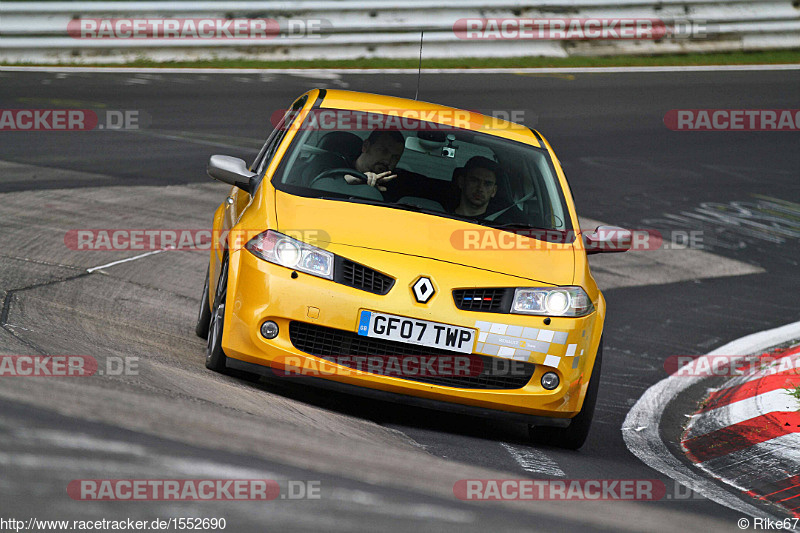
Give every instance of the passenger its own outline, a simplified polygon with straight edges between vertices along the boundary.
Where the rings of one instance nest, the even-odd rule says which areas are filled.
[[[490,159],[480,156],[474,156],[468,160],[464,167],[464,172],[456,177],[456,183],[460,192],[460,200],[453,213],[464,217],[477,219],[486,216],[486,211],[490,201],[497,194],[497,178],[500,173],[498,164]]]

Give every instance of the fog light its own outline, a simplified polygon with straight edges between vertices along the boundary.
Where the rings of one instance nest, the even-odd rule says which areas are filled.
[[[260,331],[263,337],[267,339],[271,339],[275,338],[278,334],[279,330],[278,326],[275,322],[271,321],[266,321],[261,325]]]
[[[541,383],[544,389],[549,390],[553,390],[558,387],[560,381],[558,375],[553,372],[548,372],[543,375],[541,379]]]

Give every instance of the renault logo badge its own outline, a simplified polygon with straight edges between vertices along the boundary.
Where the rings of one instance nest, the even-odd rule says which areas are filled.
[[[426,277],[420,277],[414,284],[412,287],[416,300],[420,303],[427,303],[436,292],[430,279]]]

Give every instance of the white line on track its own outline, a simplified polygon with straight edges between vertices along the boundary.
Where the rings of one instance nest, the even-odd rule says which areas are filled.
[[[175,248],[165,248],[158,250],[149,252],[132,257],[98,266],[87,269],[87,272],[91,273],[98,270],[109,267],[139,259],[148,256],[164,252]]]
[[[155,131],[139,130],[109,130],[113,131],[147,136],[155,138],[160,138],[207,146],[213,146],[221,148],[239,150],[246,150],[251,149],[253,147],[226,143],[222,143],[216,140],[208,139],[173,133],[160,133]]]
[[[761,268],[702,250],[687,248],[678,248],[650,250],[631,250],[623,254],[599,254],[590,256],[589,262],[594,276],[599,286],[604,290],[623,287],[652,285],[727,276],[739,276],[765,272]],[[580,228],[594,228],[608,223],[580,216]]]
[[[566,476],[565,472],[561,469],[556,462],[539,450],[526,448],[520,448],[501,442],[501,444],[525,471],[533,473],[539,473],[547,475],[562,477]]]
[[[326,498],[337,500],[358,506],[370,506],[370,512],[381,515],[391,516],[412,517],[419,519],[431,519],[459,523],[471,523],[475,521],[475,514],[469,511],[432,504],[403,503],[389,500],[377,494],[363,491],[334,487]]]
[[[318,74],[323,75],[334,73],[341,74],[416,74],[418,69],[408,68],[383,68],[375,69],[353,68],[333,68],[329,69],[313,68],[278,68],[274,69],[234,68],[115,67],[71,66],[0,66],[0,71],[11,72],[114,73],[147,73],[151,74],[164,73],[199,74],[293,74],[305,76]],[[755,65],[703,65],[681,66],[631,66],[609,67],[568,67],[536,68],[477,68],[473,69],[457,68],[450,69],[444,68],[423,69],[424,74],[547,74],[570,73],[648,73],[756,71],[775,71],[800,70],[800,64],[757,64]]]
[[[6,324],[4,325],[8,327],[20,329],[26,331],[32,331],[31,329],[25,328],[24,327],[11,324]]]
[[[89,452],[102,452],[108,454],[122,454],[126,455],[152,458],[146,447],[128,442],[94,437],[86,434],[65,431],[41,429],[26,429],[12,430],[15,438],[27,443],[32,443],[31,447],[38,447],[43,443],[64,449],[77,449]]]
[[[723,489],[710,480],[695,473],[671,453],[660,437],[659,426],[666,406],[682,391],[706,378],[700,376],[690,377],[674,375],[664,379],[650,387],[630,410],[621,428],[624,440],[629,450],[647,465],[711,500],[737,511],[747,514],[755,518],[768,516],[775,521],[779,519],[774,516],[770,516],[764,511],[740,499],[735,495]],[[780,327],[752,334],[733,341],[702,357],[707,358],[719,355],[741,355],[757,353],[771,347],[800,337],[800,321]]]

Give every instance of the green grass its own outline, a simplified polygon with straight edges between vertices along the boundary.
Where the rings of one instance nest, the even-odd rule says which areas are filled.
[[[800,386],[796,387],[798,388],[792,389],[787,389],[787,392],[796,399],[798,400],[798,411],[800,411]]]
[[[695,54],[683,54],[644,56],[619,56],[552,58],[546,57],[441,59],[423,59],[423,68],[486,68],[579,67],[632,66],[674,66],[800,63],[800,49],[775,51]],[[236,68],[418,68],[418,59],[349,59],[347,60],[303,60],[275,61],[241,60],[211,60],[158,62],[147,60],[137,60],[122,64],[49,63],[4,63],[8,65],[63,65],[150,67]]]

